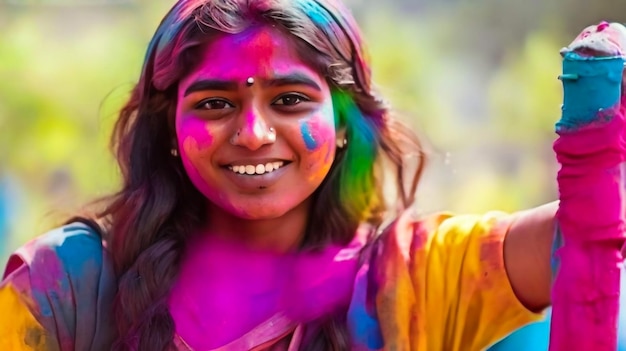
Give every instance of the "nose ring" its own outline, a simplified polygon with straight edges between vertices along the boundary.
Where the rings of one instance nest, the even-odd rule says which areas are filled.
[[[229,140],[231,144],[235,145],[237,142],[237,140],[241,133],[241,131],[242,130],[238,129],[235,134],[231,136],[230,140]]]
[[[272,143],[276,141],[276,136],[277,136],[275,128],[272,127],[268,128],[267,133],[265,134],[267,142],[268,142]],[[236,133],[230,138],[230,143],[232,144],[236,144],[239,137],[241,133],[241,129],[238,129]]]
[[[271,142],[275,142],[276,140],[276,132],[274,128],[272,127],[271,126],[268,130],[268,140]]]

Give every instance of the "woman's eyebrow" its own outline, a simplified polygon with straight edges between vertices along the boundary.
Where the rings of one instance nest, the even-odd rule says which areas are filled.
[[[315,80],[304,74],[298,73],[292,73],[290,74],[282,75],[278,75],[271,78],[272,79],[263,80],[262,83],[264,86],[273,87],[279,87],[289,85],[304,85],[314,89],[318,91],[322,90],[319,84]]]
[[[278,75],[274,76],[268,79],[262,79],[261,84],[265,87],[278,87],[290,85],[302,85],[307,86],[318,91],[322,90],[319,84],[313,79],[304,74],[298,73],[290,73],[292,74]],[[184,97],[185,97],[195,92],[211,90],[222,91],[233,91],[238,89],[239,85],[245,83],[234,80],[209,79],[201,79],[194,82],[187,87],[184,93]]]
[[[235,81],[215,79],[202,79],[194,82],[188,86],[184,93],[184,97],[198,91],[214,90],[223,91],[232,91],[238,89],[238,83]]]

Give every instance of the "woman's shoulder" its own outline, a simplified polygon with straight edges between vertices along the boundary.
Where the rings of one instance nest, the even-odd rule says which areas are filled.
[[[52,271],[64,272],[71,277],[87,273],[94,270],[102,270],[103,265],[110,265],[110,260],[102,242],[100,234],[93,227],[81,222],[74,222],[53,229],[33,239],[16,250],[10,257],[5,270],[4,277],[7,277],[21,266],[26,266],[31,273],[45,273],[48,277]]]
[[[92,345],[110,345],[114,331],[111,311],[117,287],[116,280],[111,260],[99,234],[95,229],[84,223],[74,222],[54,229],[28,242],[13,253],[7,264],[0,290],[14,291],[21,303],[25,305],[51,340],[58,340],[61,349],[94,349]]]
[[[503,212],[491,212],[475,215],[457,215],[445,212],[422,215],[409,210],[399,216],[378,235],[372,245],[367,247],[364,263],[356,278],[353,299],[349,316],[355,342],[371,346],[370,349],[383,348],[395,349],[408,348],[409,341],[420,349],[455,350],[461,345],[475,345],[470,349],[483,349],[487,343],[493,342],[520,325],[536,318],[520,304],[510,286],[504,266],[502,244],[513,217]],[[498,324],[499,328],[482,329],[479,336],[473,328],[469,334],[466,320],[481,321],[477,325]],[[498,304],[475,308],[485,301],[498,301]],[[508,315],[511,319],[503,322]]]
[[[405,210],[391,224],[387,226],[376,239],[378,243],[388,247],[391,243],[407,253],[411,250],[428,249],[434,246],[454,246],[471,239],[482,239],[497,240],[502,238],[510,226],[512,217],[507,213],[496,211],[492,211],[481,214],[455,214],[451,212],[437,212],[425,215],[413,210]]]

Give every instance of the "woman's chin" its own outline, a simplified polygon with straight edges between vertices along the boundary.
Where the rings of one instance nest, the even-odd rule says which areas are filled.
[[[301,215],[306,215],[310,206],[310,197],[300,201],[292,197],[280,196],[233,196],[215,200],[209,208],[209,212],[210,216],[222,216],[233,217],[229,220],[247,220],[251,221],[272,220],[289,217],[294,214],[297,217]]]
[[[244,207],[234,208],[229,211],[233,216],[243,220],[272,220],[277,219],[285,215],[291,209],[272,206],[251,206],[249,207]]]
[[[251,212],[239,213],[235,213],[234,215],[239,218],[243,220],[272,220],[280,218],[282,214],[267,212],[268,211],[263,212],[249,211]]]

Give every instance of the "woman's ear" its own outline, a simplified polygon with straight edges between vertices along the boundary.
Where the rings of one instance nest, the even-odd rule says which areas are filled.
[[[178,145],[177,140],[175,139],[173,139],[171,143],[170,154],[175,157],[177,157],[179,156]]]
[[[342,127],[336,131],[336,144],[337,148],[341,149],[347,146],[346,129],[345,127]]]

